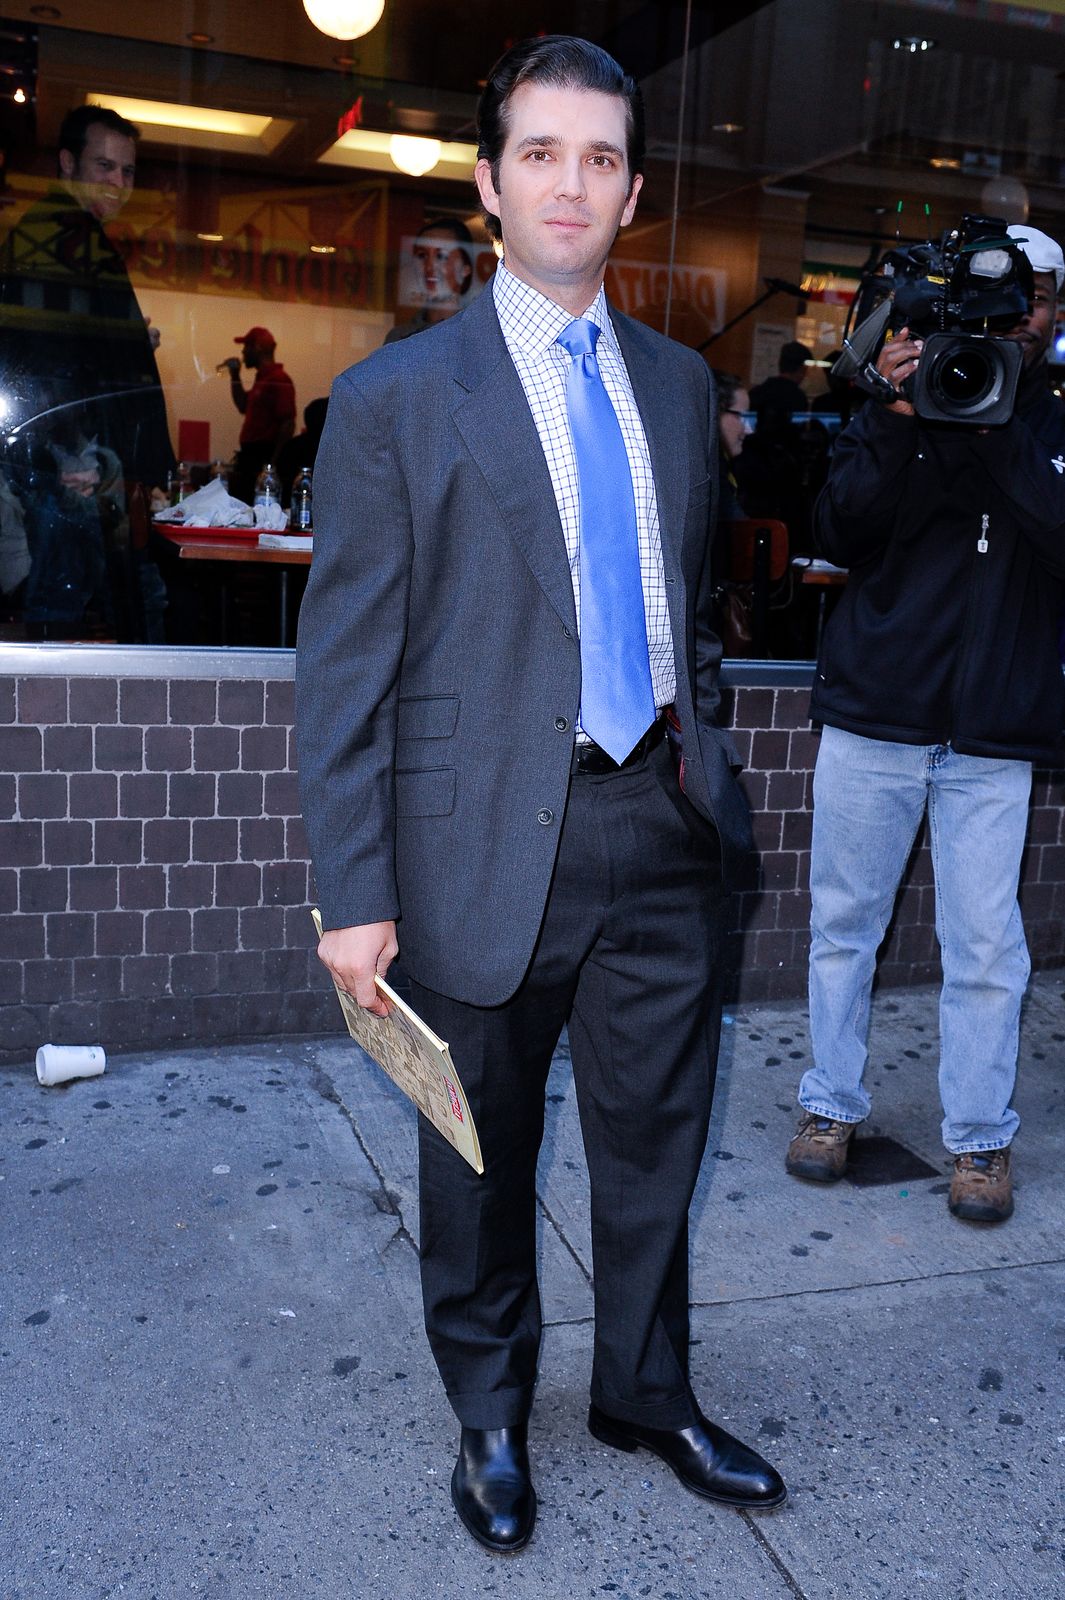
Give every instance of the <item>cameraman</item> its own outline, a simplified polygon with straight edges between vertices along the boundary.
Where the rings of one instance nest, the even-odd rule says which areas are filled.
[[[852,572],[825,636],[810,712],[824,727],[814,780],[810,1002],[813,1065],[800,1084],[801,1121],[786,1155],[789,1174],[825,1182],[842,1177],[855,1128],[871,1109],[864,1084],[872,980],[901,877],[923,817],[928,816],[942,964],[939,1083],[944,1144],[955,1160],[948,1207],[955,1216],[977,1222],[1003,1222],[1013,1210],[1009,1147],[1020,1121],[1011,1104],[1017,1068],[1019,1011],[1030,968],[1017,899],[1033,765],[1059,762],[1065,701],[1057,640],[1065,570],[1065,405],[1050,393],[1047,357],[1065,265],[1060,245],[1033,227],[1009,228],[1034,270],[1034,292],[1027,314],[1003,336],[1021,344],[1024,361],[1013,419],[995,428],[922,423],[907,400],[867,405],[840,437],[815,519],[819,552]],[[882,349],[877,370],[897,388],[916,370],[923,346],[905,327]]]

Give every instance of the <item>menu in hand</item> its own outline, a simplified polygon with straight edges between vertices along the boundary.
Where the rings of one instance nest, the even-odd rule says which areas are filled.
[[[335,983],[338,997],[350,1036],[369,1054],[419,1110],[480,1175],[484,1170],[476,1127],[448,1048],[379,975],[376,979],[377,990],[393,1008],[384,1019],[369,1013]],[[310,912],[320,938],[323,930],[317,907]]]

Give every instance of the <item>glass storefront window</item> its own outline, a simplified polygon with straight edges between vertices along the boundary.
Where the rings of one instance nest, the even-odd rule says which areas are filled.
[[[313,460],[332,377],[391,338],[414,336],[482,292],[497,262],[470,183],[478,83],[508,40],[547,26],[596,38],[644,83],[650,160],[635,224],[621,236],[606,281],[613,304],[698,349],[726,377],[722,446],[728,491],[717,551],[727,652],[808,658],[841,580],[812,568],[811,509],[838,434],[861,397],[827,376],[861,277],[893,242],[913,243],[980,211],[1062,234],[1065,4],[982,0],[741,0],[715,7],[598,3],[540,11],[519,3],[504,19],[484,0],[456,9],[389,0],[371,32],[346,44],[319,31],[295,0],[203,4],[162,17],[155,7],[116,18],[96,0],[60,0],[60,5],[11,5],[0,30],[0,634],[6,640],[290,645],[310,550],[261,547],[251,502],[266,533],[285,539],[298,476],[298,519],[313,524]],[[210,527],[182,530],[158,515],[195,496]],[[751,556],[752,525],[779,524],[761,566]]]

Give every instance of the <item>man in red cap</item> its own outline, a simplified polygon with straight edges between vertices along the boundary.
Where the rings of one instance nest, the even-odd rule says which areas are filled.
[[[296,417],[295,387],[281,364],[273,359],[277,341],[266,327],[256,326],[233,341],[243,347],[243,365],[255,373],[252,387],[246,391],[240,379],[240,361],[235,357],[228,360],[232,400],[244,417],[239,437],[239,447],[230,481],[230,493],[249,502],[253,500],[256,478],[265,465],[276,460],[278,451],[292,436]]]

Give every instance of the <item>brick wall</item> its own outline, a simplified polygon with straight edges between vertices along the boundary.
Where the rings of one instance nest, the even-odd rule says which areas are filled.
[[[292,657],[281,653],[108,651],[45,647],[32,655],[0,654],[0,746],[0,1060],[26,1059],[41,1041],[100,1041],[110,1050],[143,1044],[336,1030],[340,1014],[315,957],[307,906],[311,888],[294,771]],[[760,853],[735,900],[732,998],[755,1000],[802,993],[805,986],[810,791],[817,738],[806,721],[808,667],[733,666],[725,705],[748,768],[745,778]],[[1047,966],[1065,963],[1065,843],[1062,774],[1038,774],[1021,898],[1034,960]],[[924,845],[914,852],[881,969],[887,983],[923,982],[937,974],[930,865]],[[17,675],[25,660],[33,659],[34,675]]]

